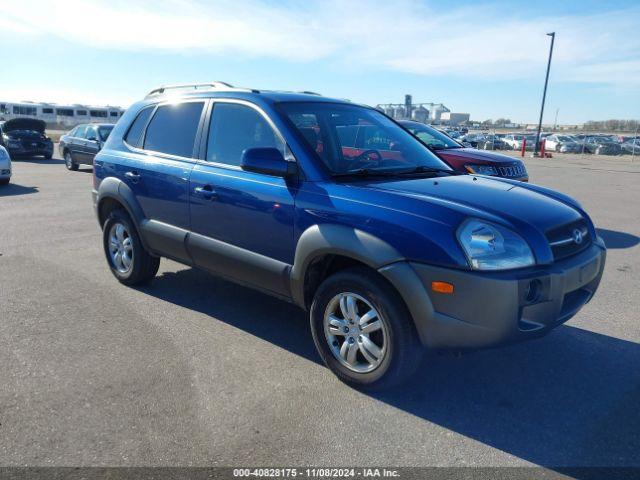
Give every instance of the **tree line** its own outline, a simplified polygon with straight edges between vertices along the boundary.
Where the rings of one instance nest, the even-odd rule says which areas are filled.
[[[631,132],[637,131],[640,125],[640,121],[636,120],[627,120],[609,119],[611,120],[597,121],[587,121],[584,125],[584,131],[608,131]]]

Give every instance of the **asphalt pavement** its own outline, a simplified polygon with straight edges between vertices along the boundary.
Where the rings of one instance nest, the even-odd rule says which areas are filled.
[[[127,288],[112,278],[103,256],[100,231],[91,206],[91,168],[69,173],[61,160],[15,160],[12,184],[0,189],[0,465],[116,466],[125,465],[275,466],[310,465],[339,466],[640,466],[640,161],[564,156],[551,159],[525,159],[533,182],[569,193],[580,201],[593,218],[610,250],[601,286],[593,301],[568,323],[541,339],[508,347],[461,355],[428,355],[409,385],[387,393],[365,394],[341,384],[321,363],[312,341],[305,313],[293,306],[165,259],[155,282],[143,288]]]

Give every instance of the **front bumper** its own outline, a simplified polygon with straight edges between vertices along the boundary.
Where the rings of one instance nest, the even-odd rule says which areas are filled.
[[[7,149],[11,157],[18,156],[31,156],[44,155],[42,156],[53,155],[54,148],[52,144],[45,144],[34,147],[22,145],[18,146],[7,146]]]
[[[396,287],[403,297],[412,315],[422,343],[429,347],[443,349],[474,349],[511,343],[541,336],[570,319],[592,298],[600,282],[605,264],[606,250],[602,241],[599,237],[591,247],[577,255],[552,264],[504,272],[474,272],[432,266],[423,264],[402,262],[379,269]],[[453,295],[431,292],[431,283],[435,281],[452,283],[455,287]],[[526,296],[533,291],[534,295]]]

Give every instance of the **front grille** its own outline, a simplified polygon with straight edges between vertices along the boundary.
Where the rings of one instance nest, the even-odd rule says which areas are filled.
[[[24,149],[29,150],[37,149],[40,150],[45,148],[45,143],[39,140],[27,139],[23,139],[22,141],[22,145]]]
[[[497,166],[500,176],[507,177],[521,177],[526,176],[527,172],[523,164],[516,163],[506,166]]]
[[[559,260],[576,254],[584,250],[590,246],[592,242],[587,225],[584,219],[580,219],[570,223],[550,230],[546,232],[546,236],[551,248],[555,260]]]

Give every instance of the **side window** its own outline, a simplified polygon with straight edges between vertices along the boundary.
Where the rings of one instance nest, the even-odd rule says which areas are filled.
[[[439,147],[446,147],[446,143],[437,138],[430,133],[422,130],[411,129],[412,133],[415,135],[426,144],[430,146]]]
[[[79,138],[85,138],[86,134],[87,126],[79,126],[75,132],[75,133],[74,137]]]
[[[367,149],[386,150],[391,150],[391,146],[392,140],[386,135],[384,130],[375,126],[371,125],[372,126],[367,126],[361,129],[364,135],[363,140],[363,148]]]
[[[346,125],[342,126],[337,126],[336,130],[341,147],[347,147],[356,148],[356,141],[358,130],[358,125]]]
[[[88,127],[86,132],[86,136],[87,140],[93,140],[93,141],[97,140],[97,135],[95,127]]]
[[[164,105],[159,107],[148,126],[144,141],[144,149],[189,158],[193,157],[194,143],[203,108],[205,102],[184,102],[186,103]]]
[[[284,144],[276,134],[261,114],[251,107],[239,104],[219,102],[214,105],[208,138],[207,157],[208,161],[236,166],[240,165],[242,153],[245,149],[257,147],[270,147],[277,148],[284,154]]]
[[[150,116],[154,110],[155,106],[151,106],[145,108],[139,112],[137,116],[126,135],[125,140],[129,145],[140,148],[141,146],[142,134]]]

